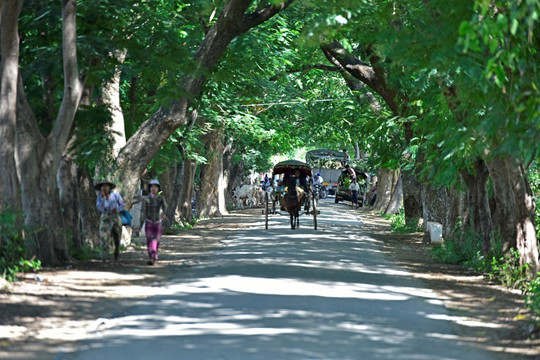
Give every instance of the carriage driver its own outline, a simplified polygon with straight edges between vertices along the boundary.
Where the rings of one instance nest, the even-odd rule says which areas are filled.
[[[296,185],[300,187],[305,191],[307,191],[308,182],[307,179],[306,175],[303,174],[299,171],[301,170],[296,169],[295,171]]]

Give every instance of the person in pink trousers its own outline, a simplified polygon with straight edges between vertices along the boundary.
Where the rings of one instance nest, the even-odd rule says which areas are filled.
[[[147,261],[148,265],[155,265],[158,259],[158,253],[162,232],[162,219],[165,219],[166,203],[164,199],[161,195],[161,186],[158,180],[153,179],[149,182],[148,186],[149,194],[145,198],[143,204],[142,214],[145,221],[145,230],[149,260]]]

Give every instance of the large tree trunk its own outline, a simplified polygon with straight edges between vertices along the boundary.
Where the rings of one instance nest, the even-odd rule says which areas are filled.
[[[57,181],[60,194],[65,226],[69,233],[71,239],[75,248],[80,249],[88,244],[88,240],[83,239],[83,217],[86,213],[82,211],[84,207],[83,201],[89,198],[85,195],[81,196],[79,188],[80,172],[75,161],[75,155],[70,152],[72,145],[77,139],[72,135],[62,157],[57,174]],[[87,86],[84,90],[81,99],[80,104],[89,105],[91,101],[91,97],[93,90],[93,86]],[[95,207],[95,196],[90,205]],[[93,189],[90,190],[93,194]]]
[[[179,216],[181,221],[188,223],[193,223],[193,214],[192,210],[191,201],[193,196],[194,182],[197,165],[197,163],[195,160],[187,159],[184,163],[184,168],[182,184],[183,184],[182,189],[180,194],[179,207]]]
[[[138,128],[137,132],[130,138],[120,153],[117,161],[119,165],[118,174],[122,174],[122,185],[126,194],[134,194],[137,184],[137,180],[160,148],[167,140],[174,130],[187,123],[188,113],[192,100],[200,97],[202,87],[206,81],[206,74],[210,72],[218,60],[226,50],[230,42],[238,36],[257,26],[275,15],[290,5],[295,0],[289,0],[278,3],[274,2],[266,7],[250,14],[244,13],[252,4],[252,0],[229,0],[223,8],[221,13],[215,23],[209,30],[194,56],[198,69],[194,74],[185,78],[180,85],[180,94],[186,94],[181,98],[172,100],[170,104],[162,107]],[[125,199],[128,206],[131,201],[129,197]]]
[[[172,190],[170,198],[168,204],[166,215],[169,220],[169,227],[176,223],[176,214],[182,188],[184,172],[185,161],[176,164],[175,178],[172,186]]]
[[[462,177],[468,189],[470,196],[471,215],[470,216],[475,233],[480,234],[482,239],[482,248],[485,255],[489,254],[491,249],[491,241],[493,234],[491,212],[489,203],[488,188],[489,173],[485,164],[481,159],[477,159],[473,165],[474,174],[470,174],[466,171],[462,169],[461,173]]]
[[[112,121],[107,130],[110,132],[113,139],[113,155],[116,157],[121,149],[125,146],[126,142],[125,127],[125,123],[120,101],[120,83],[121,71],[120,66],[116,66],[113,77],[104,83],[101,90],[101,102],[107,107],[111,114]],[[114,56],[119,64],[123,64],[127,53],[126,49],[121,50],[114,50]]]
[[[527,264],[531,266],[530,273],[531,276],[535,277],[540,269],[538,246],[536,238],[535,219],[535,198],[528,181],[525,167],[514,158],[507,156],[505,160],[510,177],[515,199],[516,211],[516,247],[520,255],[520,264]]]
[[[405,220],[407,224],[412,224],[422,217],[423,215],[421,197],[421,190],[420,185],[417,180],[416,174],[411,170],[403,170],[402,173],[404,200],[403,198],[405,216]]]
[[[508,170],[506,162],[504,158],[495,158],[486,162],[492,182],[493,188],[495,208],[493,212],[493,227],[496,233],[500,236],[502,244],[502,249],[504,254],[508,254],[511,248],[516,249],[517,245],[516,241],[517,237],[516,201],[513,189],[511,175]]]
[[[57,183],[59,188],[62,207],[63,216],[66,228],[69,232],[69,236],[73,244],[76,249],[81,249],[84,244],[82,238],[81,230],[80,201],[79,196],[78,175],[77,166],[70,154],[64,154],[61,160],[57,175]]]
[[[170,168],[164,173],[159,178],[163,179],[166,186],[163,190],[166,197],[167,204],[170,204],[174,185],[177,178],[177,174],[178,164],[174,164],[168,167]]]
[[[98,247],[100,239],[99,232],[99,224],[100,214],[97,209],[96,206],[97,195],[93,187],[93,182],[89,170],[85,168],[79,168],[78,171],[79,197],[80,201],[81,221],[82,231],[84,235],[84,241],[85,245],[91,248]]]
[[[519,251],[521,264],[530,264],[532,274],[536,274],[539,268],[536,232],[534,223],[535,209],[535,201],[527,179],[524,167],[514,158],[508,156],[503,158],[496,158],[486,162],[492,179],[496,206],[493,218],[493,225],[500,235],[503,246],[503,253],[507,255],[512,248]]]
[[[2,187],[0,191],[1,195],[0,200],[0,212],[6,204],[19,212],[22,208],[20,194],[20,184],[17,172],[17,167],[15,158],[16,146],[17,91],[19,51],[18,19],[23,1],[18,1],[14,0],[5,2],[0,8],[1,14],[0,22],[1,39],[0,52],[1,50],[0,87],[0,183]]]
[[[230,168],[228,180],[228,189],[233,190],[237,187],[242,185],[244,180],[245,164],[243,158],[236,163],[233,161],[234,153],[231,153],[231,163],[229,166]]]
[[[378,171],[377,188],[377,196],[376,201],[373,208],[377,211],[381,211],[385,210],[388,206],[390,202],[394,189],[394,188],[397,183],[399,175],[399,172],[392,171],[388,169],[382,168]]]
[[[427,222],[431,221],[439,223],[443,226],[443,231],[442,235],[445,239],[451,232],[452,226],[450,223],[450,210],[449,206],[450,200],[450,196],[448,190],[442,186],[436,187],[429,184],[425,184],[421,187],[423,219],[425,231],[427,231]]]
[[[22,203],[26,224],[35,230],[33,238],[37,240],[34,244],[36,253],[44,264],[54,264],[68,260],[68,248],[56,177],[60,161],[66,147],[74,118],[83,90],[83,83],[79,78],[77,62],[76,39],[76,0],[64,0],[62,10],[64,81],[64,96],[53,129],[46,139],[40,133],[35,118],[26,99],[21,79],[18,84],[17,98],[18,104],[17,130],[19,135],[19,143],[18,150],[21,164]]]
[[[452,186],[449,191],[449,202],[448,206],[450,207],[449,220],[449,227],[448,231],[453,232],[459,222],[461,222],[461,226],[460,230],[463,229],[463,224],[465,224],[467,219],[466,210],[466,203],[465,199],[467,194],[463,191],[460,191],[456,186]]]
[[[392,192],[391,198],[389,203],[384,211],[385,214],[397,214],[402,206],[403,204],[403,183],[402,178],[400,173],[398,176],[398,180]]]
[[[209,132],[205,137],[206,142],[205,151],[208,163],[201,166],[199,190],[197,197],[197,211],[198,217],[210,217],[226,215],[225,203],[223,177],[223,138],[219,129]]]
[[[232,193],[232,189],[234,189],[236,185],[236,180],[240,184],[241,177],[235,172],[233,164],[233,157],[235,152],[235,148],[233,146],[233,139],[229,139],[227,144],[224,148],[223,157],[223,179],[225,186],[224,193],[225,199],[225,203],[226,207],[232,208],[234,206],[233,202]],[[242,171],[243,174],[243,168]]]

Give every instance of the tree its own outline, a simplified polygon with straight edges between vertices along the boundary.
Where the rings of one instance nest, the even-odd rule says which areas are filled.
[[[19,52],[19,41],[17,20],[22,6],[22,1],[11,1],[7,2],[2,2],[0,7],[1,15],[1,43],[0,47],[1,55],[1,66],[0,71],[1,75],[0,84],[0,137],[2,140],[0,144],[0,185],[2,186],[0,192],[0,212],[6,204],[16,210],[21,210],[22,208],[19,192],[20,187],[17,172],[15,160],[16,146],[15,134],[16,130],[16,110]]]
[[[139,177],[143,170],[174,130],[187,122],[187,118],[193,100],[200,97],[202,87],[206,81],[207,75],[226,50],[230,42],[235,38],[272,17],[290,5],[294,0],[289,0],[257,9],[251,13],[246,13],[252,2],[247,0],[230,0],[225,5],[216,21],[210,28],[194,55],[194,61],[197,67],[194,73],[183,78],[179,84],[182,96],[172,100],[169,104],[161,106],[151,117],[142,124],[120,152],[117,160],[118,164],[117,174],[123,174],[122,183],[127,194],[133,194]]]
[[[21,163],[22,207],[25,214],[25,223],[36,230],[35,252],[44,263],[53,264],[67,260],[67,242],[56,179],[57,170],[68,141],[74,117],[82,95],[84,86],[84,79],[80,77],[77,61],[76,30],[76,1],[67,0],[62,3],[62,30],[64,85],[63,98],[51,132],[46,136],[41,135],[35,116],[25,95],[21,78],[20,76],[16,95],[17,103],[17,128],[19,145],[18,152]]]

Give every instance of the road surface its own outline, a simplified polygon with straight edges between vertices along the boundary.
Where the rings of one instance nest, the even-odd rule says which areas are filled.
[[[471,360],[496,359],[496,354],[476,347],[455,334],[452,325],[454,318],[445,308],[436,293],[425,288],[421,280],[412,277],[405,269],[395,265],[381,250],[381,244],[362,228],[362,221],[357,212],[343,204],[333,204],[333,198],[321,203],[317,232],[313,228],[312,218],[303,214],[300,219],[300,229],[291,231],[288,216],[271,216],[268,230],[264,230],[264,216],[254,220],[251,229],[241,229],[226,240],[223,247],[202,258],[200,262],[178,273],[174,281],[155,288],[155,294],[138,302],[132,307],[118,310],[114,317],[98,319],[84,341],[79,343],[76,351],[60,352],[56,360],[212,359],[330,359]]]

